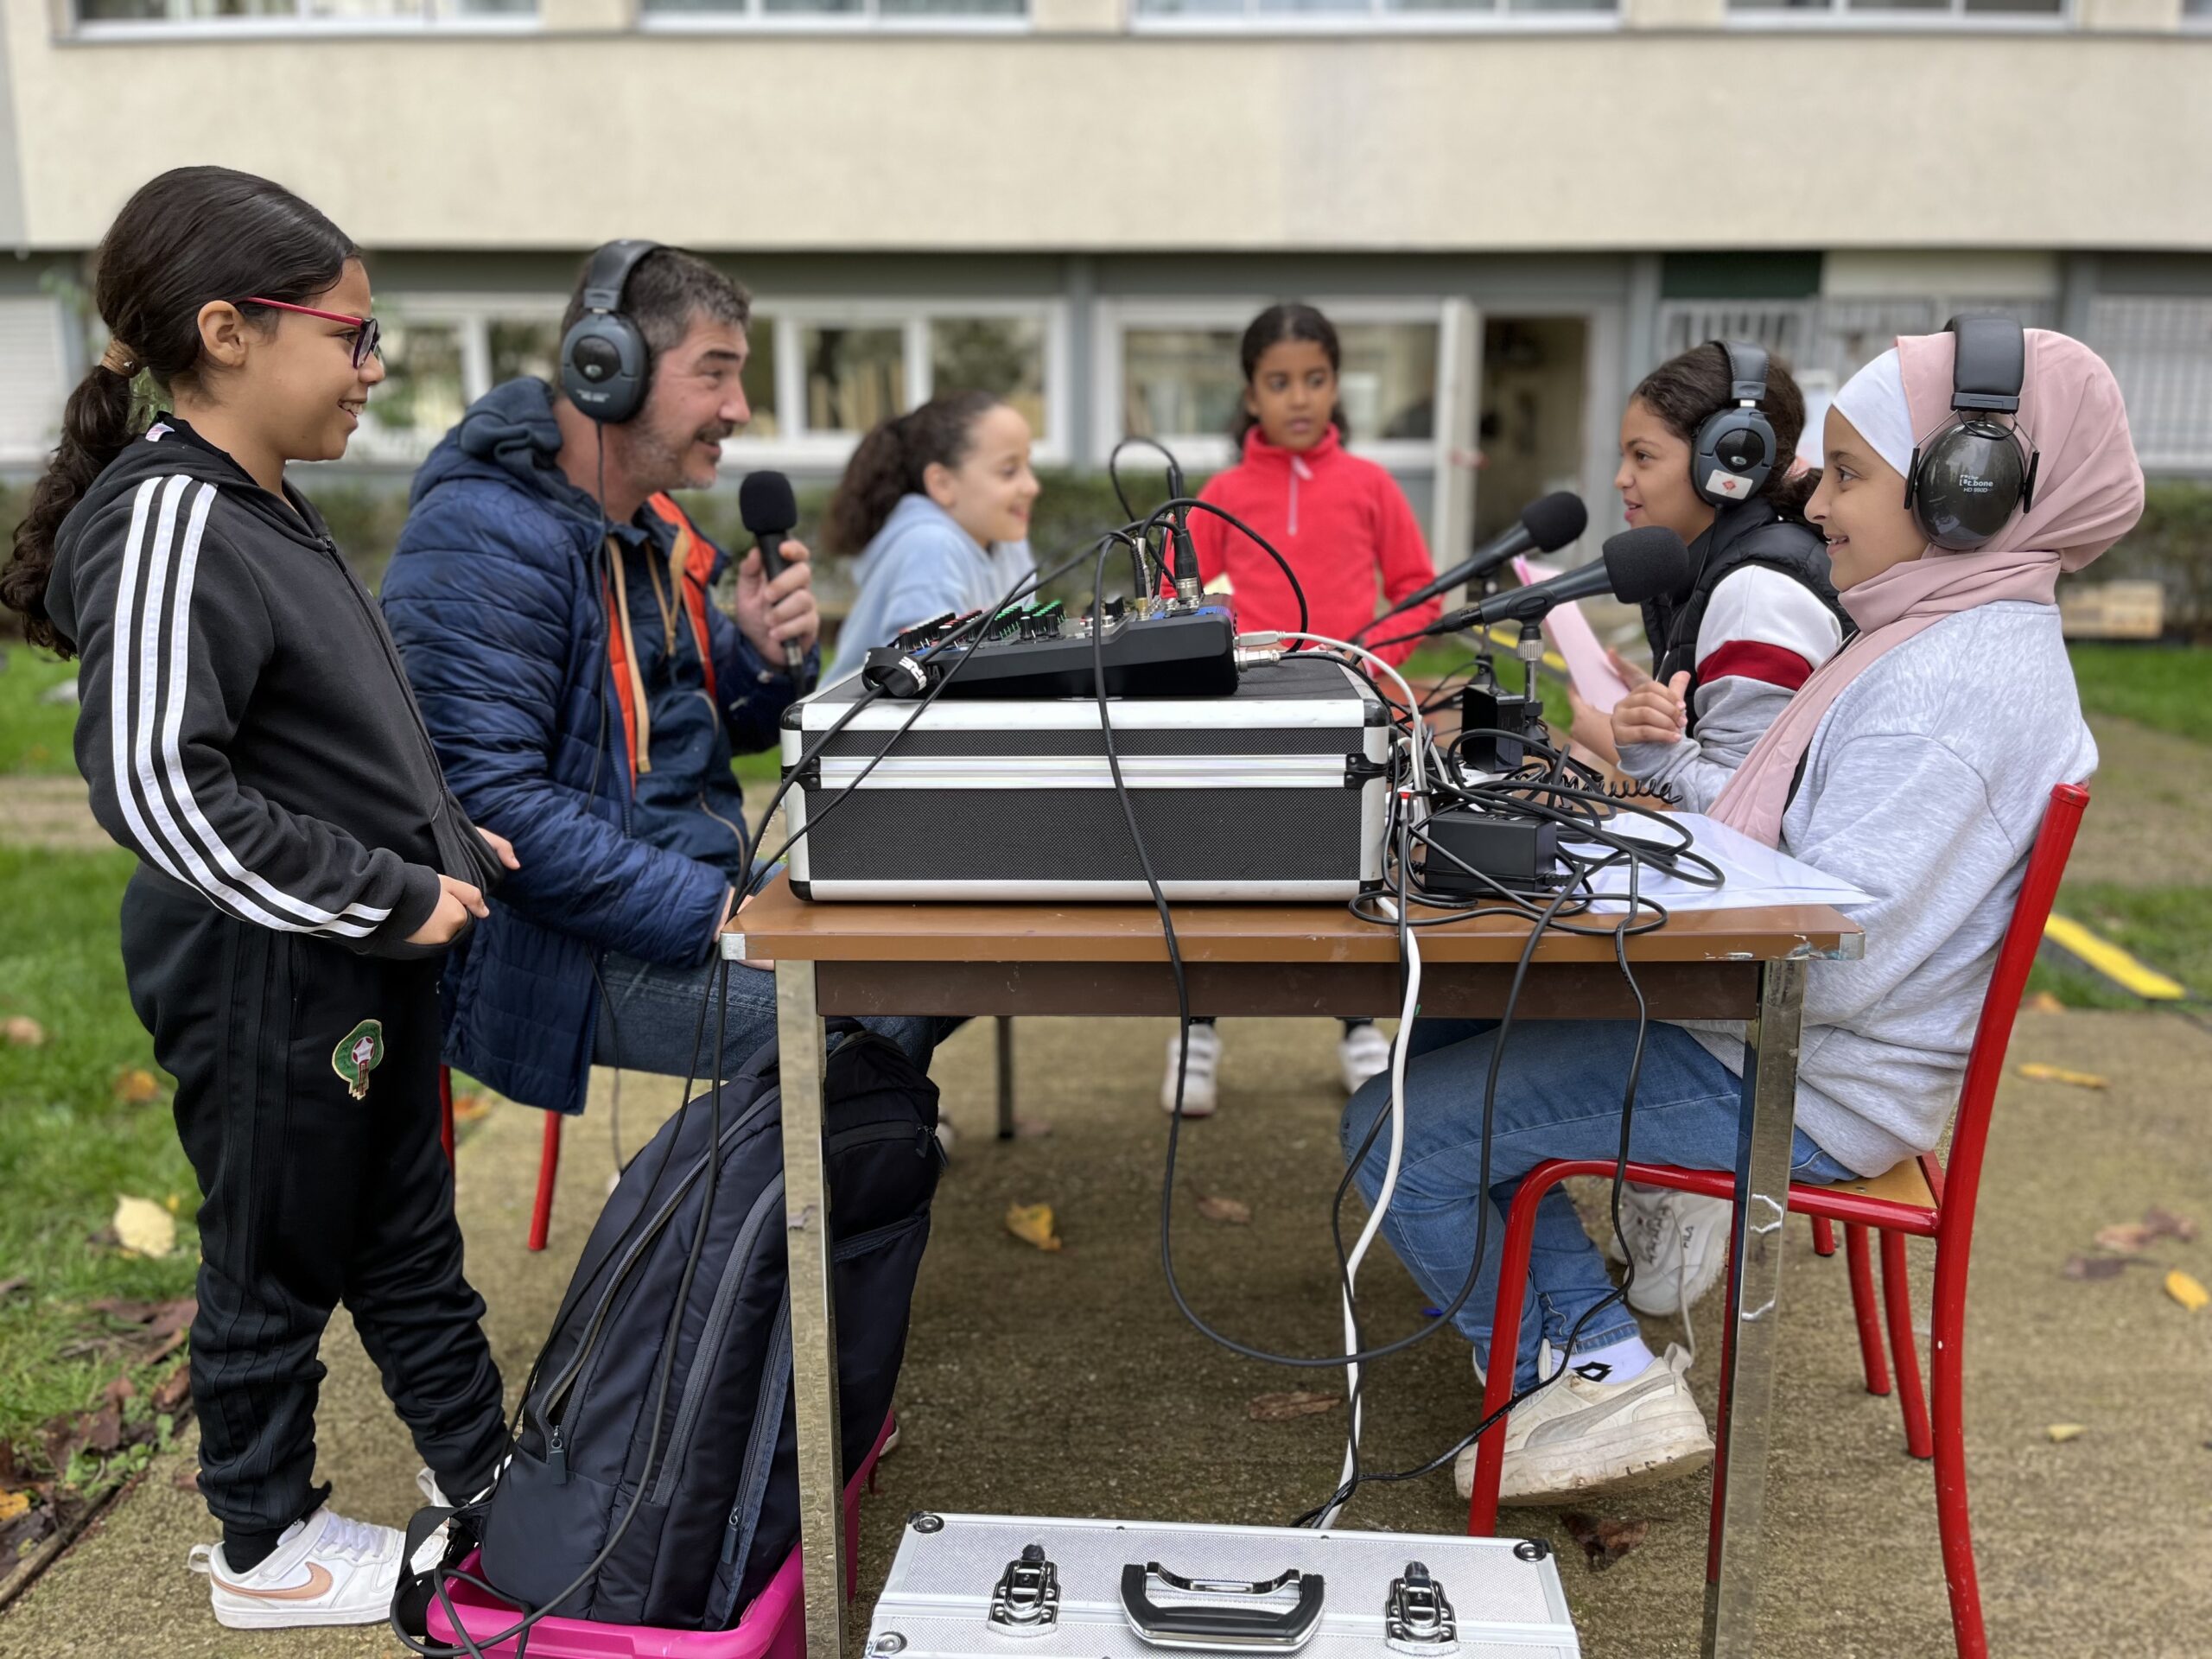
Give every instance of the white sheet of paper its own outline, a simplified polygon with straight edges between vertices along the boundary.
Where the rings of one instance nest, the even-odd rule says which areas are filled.
[[[1566,662],[1574,688],[1582,699],[1600,713],[1609,713],[1627,692],[1629,688],[1612,668],[1592,627],[1572,600],[1555,607],[1544,620],[1544,628]],[[1517,575],[1525,585],[1541,579],[1548,573],[1533,565],[1524,556],[1512,561]]]
[[[1795,905],[1825,905],[1844,908],[1872,901],[1872,895],[1700,814],[1676,813],[1665,816],[1691,833],[1694,850],[1719,866],[1724,883],[1719,889],[1705,888],[1646,868],[1638,874],[1637,894],[1677,911],[1703,911]],[[1596,909],[1615,912],[1625,908],[1630,872],[1624,867],[1605,870],[1595,880],[1596,890],[1602,896]],[[1627,838],[1669,843],[1665,830],[1637,814],[1624,813],[1614,821],[1617,832]],[[1600,855],[1605,849],[1581,842],[1576,850]]]

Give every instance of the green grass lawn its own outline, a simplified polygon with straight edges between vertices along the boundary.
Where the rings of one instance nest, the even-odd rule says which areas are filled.
[[[40,702],[41,695],[73,677],[75,665],[16,642],[0,646],[0,775],[69,776],[75,772],[71,742],[78,709],[74,703],[48,704]]]
[[[2212,996],[2212,887],[2133,887],[2115,884],[2069,881],[2063,887],[2056,909],[2188,988],[2198,1001]],[[2070,1006],[2126,1008],[2143,1007],[2140,1000],[2048,949],[2031,977],[2031,989],[2049,989]]]
[[[2202,742],[2212,742],[2212,649],[2140,645],[2077,643],[2069,647],[2083,708],[2089,716],[2117,716]]]
[[[0,1018],[27,1016],[42,1027],[47,1041],[35,1047],[0,1042],[0,1169],[7,1173],[0,1213],[0,1279],[26,1279],[28,1284],[0,1299],[0,1439],[35,1446],[37,1427],[53,1415],[88,1408],[121,1366],[99,1353],[65,1357],[65,1350],[111,1328],[86,1304],[111,1297],[157,1301],[190,1294],[195,1273],[197,1189],[173,1128],[165,1076],[154,1101],[130,1104],[117,1098],[115,1079],[130,1068],[154,1069],[150,1041],[129,1006],[117,938],[118,901],[136,861],[122,851],[65,854],[0,847]],[[162,1260],[131,1259],[96,1238],[109,1225],[120,1194],[178,1203],[177,1245]]]

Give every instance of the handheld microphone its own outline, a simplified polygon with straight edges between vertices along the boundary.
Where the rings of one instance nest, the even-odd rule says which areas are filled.
[[[1556,492],[1524,506],[1516,524],[1476,550],[1471,556],[1394,606],[1389,615],[1409,609],[1471,580],[1480,579],[1513,557],[1531,551],[1551,552],[1572,543],[1584,533],[1589,518],[1583,499],[1571,492]]]
[[[1560,603],[1608,592],[1624,602],[1637,604],[1688,587],[1692,575],[1689,551],[1678,533],[1660,525],[1631,528],[1606,540],[1601,559],[1544,581],[1498,594],[1445,616],[1422,634],[1453,633],[1478,623],[1538,620]]]
[[[784,539],[795,526],[798,515],[794,493],[789,479],[780,472],[763,471],[748,474],[741,482],[738,496],[741,518],[745,529],[755,537],[761,554],[765,577],[772,582],[788,568],[780,550]],[[781,645],[786,667],[795,682],[802,677],[806,652],[796,639],[785,639]]]

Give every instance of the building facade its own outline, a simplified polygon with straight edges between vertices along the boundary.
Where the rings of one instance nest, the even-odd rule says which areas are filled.
[[[1239,387],[1236,337],[1259,306],[1290,296],[1319,302],[1343,327],[1344,403],[1356,447],[1392,467],[1425,515],[1440,556],[1497,526],[1548,488],[1579,488],[1607,530],[1618,409],[1637,375],[1673,351],[1722,334],[1760,339],[1788,357],[1816,400],[1897,333],[1936,327],[1956,308],[1995,304],[2088,339],[2119,372],[2145,461],[2156,472],[2212,474],[2212,0],[7,0],[1,70],[0,346],[0,467],[35,466],[98,337],[83,317],[87,253],[130,190],[162,166],[210,160],[271,174],[304,193],[369,248],[391,371],[347,469],[402,474],[487,385],[551,365],[557,315],[585,251],[611,236],[652,235],[711,254],[755,293],[753,423],[728,463],[832,474],[868,425],[939,390],[988,385],[1030,413],[1044,464],[1096,467],[1123,435],[1159,436],[1195,469],[1219,464]]]

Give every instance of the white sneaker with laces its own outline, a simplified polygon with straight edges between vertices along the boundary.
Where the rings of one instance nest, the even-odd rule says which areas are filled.
[[[1726,1200],[1629,1184],[1623,1188],[1622,1229],[1628,1249],[1624,1255],[1618,1240],[1608,1240],[1608,1255],[1616,1262],[1633,1260],[1635,1273],[1627,1300],[1634,1310],[1651,1316],[1680,1316],[1687,1325],[1688,1311],[1719,1281],[1726,1267],[1732,1206]]]
[[[1195,1023],[1189,1028],[1187,1058],[1184,1077],[1183,1112],[1186,1117],[1211,1116],[1217,1105],[1217,1074],[1223,1045],[1216,1027]],[[1166,1041],[1165,1074],[1160,1096],[1162,1109],[1172,1113],[1175,1108],[1176,1080],[1180,1033],[1171,1033]]]
[[[1580,1501],[1599,1489],[1618,1489],[1675,1479],[1704,1467],[1713,1457],[1713,1443],[1685,1378],[1689,1358],[1678,1345],[1670,1345],[1665,1355],[1630,1381],[1615,1384],[1592,1381],[1571,1370],[1515,1409],[1508,1422],[1500,1488],[1502,1503],[1545,1504]],[[1455,1461],[1455,1484],[1462,1499],[1471,1496],[1476,1449],[1470,1446]],[[1548,1375],[1554,1363],[1548,1343],[1540,1352],[1539,1367]]]
[[[1343,1084],[1347,1094],[1356,1093],[1369,1079],[1389,1070],[1392,1044],[1372,1022],[1351,1027],[1340,1038],[1338,1051]]]
[[[337,1516],[327,1504],[286,1530],[274,1553],[243,1575],[231,1571],[219,1544],[195,1546],[188,1556],[189,1567],[209,1577],[214,1616],[224,1627],[244,1630],[382,1624],[388,1617],[401,1570],[404,1537],[400,1531]]]

